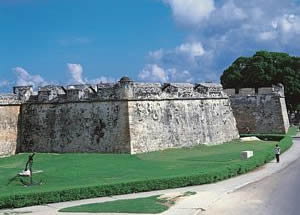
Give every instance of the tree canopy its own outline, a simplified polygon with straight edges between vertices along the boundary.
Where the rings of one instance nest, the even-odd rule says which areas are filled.
[[[250,88],[269,87],[276,84],[282,83],[285,87],[285,91],[286,101],[288,109],[292,111],[296,110],[300,110],[300,57],[291,56],[286,53],[271,52],[263,51],[259,51],[251,57],[240,57],[233,62],[233,64],[226,69],[221,77],[221,82],[224,88],[233,88],[237,89],[244,88]]]

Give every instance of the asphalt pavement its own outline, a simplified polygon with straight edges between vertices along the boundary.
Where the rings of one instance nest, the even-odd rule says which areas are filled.
[[[300,159],[297,159],[286,167],[267,177],[236,190],[236,191],[225,196],[220,201],[216,202],[212,208],[203,214],[210,215],[222,214],[223,215],[274,215],[300,215]],[[296,147],[300,146],[300,138],[293,140]]]

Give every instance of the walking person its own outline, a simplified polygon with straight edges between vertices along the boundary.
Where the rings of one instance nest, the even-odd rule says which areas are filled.
[[[274,149],[277,162],[278,164],[280,161],[280,157],[279,159],[280,155],[280,151],[281,149],[277,143],[275,148],[276,149]]]

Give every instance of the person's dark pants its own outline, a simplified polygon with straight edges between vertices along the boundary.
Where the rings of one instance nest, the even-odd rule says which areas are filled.
[[[277,154],[276,155],[276,159],[278,164],[280,162],[280,158],[278,157],[281,155]]]

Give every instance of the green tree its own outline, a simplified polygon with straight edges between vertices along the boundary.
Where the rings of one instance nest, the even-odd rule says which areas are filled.
[[[226,69],[221,77],[221,82],[224,88],[236,88],[236,89],[248,87],[254,88],[265,87],[269,87],[275,84],[282,83],[285,87],[285,93],[288,110],[293,111],[299,109],[300,105],[300,57],[289,56],[287,53],[283,53],[262,51],[258,51],[256,54],[251,57],[240,57],[233,62],[233,64]]]

